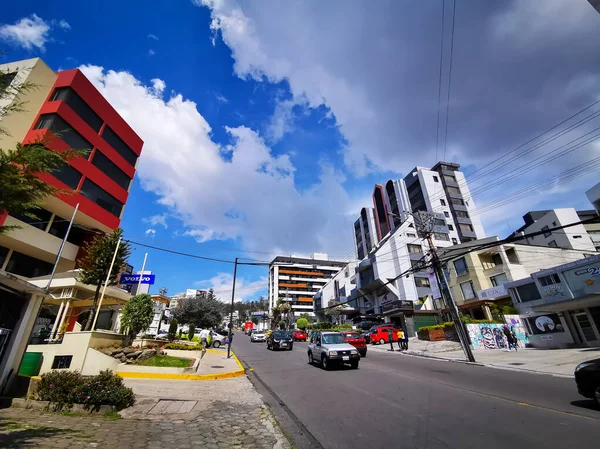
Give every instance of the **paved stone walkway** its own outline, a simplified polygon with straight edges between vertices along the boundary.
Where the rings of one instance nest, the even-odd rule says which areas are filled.
[[[111,420],[100,416],[72,416],[13,408],[0,410],[0,448],[77,449],[81,448],[174,449],[204,448],[209,449],[289,449],[289,445],[268,408],[263,405],[257,392],[248,388],[249,381],[244,377],[235,381],[219,382],[210,385],[211,394],[202,396],[191,392],[185,400],[143,396],[136,406],[123,412],[124,419]],[[180,397],[184,381],[169,381],[177,383],[163,383],[163,390]],[[147,383],[139,383],[134,390],[151,386]],[[198,384],[204,390],[210,387],[201,380]],[[237,395],[235,399],[228,397],[233,391]]]

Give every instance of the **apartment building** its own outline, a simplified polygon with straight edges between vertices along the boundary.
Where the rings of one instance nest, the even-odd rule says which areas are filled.
[[[586,195],[588,199],[598,213],[600,213],[600,183],[598,183],[588,190],[586,191]]]
[[[581,251],[550,247],[539,247],[516,243],[504,244],[483,249],[474,249],[481,245],[492,245],[500,239],[494,236],[450,247],[439,251],[440,258],[447,261],[448,286],[459,309],[462,313],[476,319],[492,320],[492,308],[513,304],[505,284],[528,277],[533,273],[564,263],[568,263],[594,255],[593,250],[588,253]],[[448,309],[444,306],[441,311],[448,313]]]
[[[309,257],[289,256],[278,256],[274,258],[269,267],[269,286],[268,290],[269,314],[272,315],[272,311],[279,299],[290,305],[295,319],[305,312],[314,317],[313,306],[313,297],[331,278],[345,266],[347,262],[329,260],[328,254],[316,253]]]
[[[475,205],[463,173],[459,171],[460,165],[446,162],[439,162],[430,169],[415,167],[405,178],[398,180],[389,180],[384,184],[375,185],[372,198],[374,207],[370,209],[362,209],[360,216],[354,223],[353,233],[357,257],[362,259],[389,233],[406,221],[411,214],[422,212],[439,214],[438,223],[442,226],[447,227],[448,233],[435,236],[438,240],[444,239],[451,244],[457,244],[485,237],[485,233],[478,216]]]
[[[334,301],[342,304],[343,313],[341,316],[345,320],[346,316],[351,316],[358,310],[350,304],[350,300],[357,295],[356,284],[356,270],[358,266],[358,261],[351,261],[341,270],[336,274],[324,285],[320,289],[313,297],[313,310],[318,322],[329,321],[326,311],[330,301]]]
[[[521,241],[525,244],[539,246],[555,247],[585,251],[596,251],[596,246],[584,225],[580,224],[559,230],[552,231],[549,229],[564,226],[582,221],[580,215],[589,216],[587,211],[578,212],[573,208],[561,208],[549,210],[531,211],[523,216],[525,224],[514,232],[512,235],[524,235],[537,232],[543,232],[543,234],[529,237]],[[595,225],[591,225],[590,230],[594,231]],[[594,234],[595,238],[598,238],[598,234]]]
[[[596,251],[600,252],[600,221],[595,223],[587,223],[583,225],[594,246]],[[576,212],[580,221],[586,221],[592,219],[600,219],[600,215],[598,211],[594,210],[584,210]]]
[[[17,94],[5,102],[22,102],[24,110],[8,114],[0,118],[0,124],[9,134],[0,136],[0,149],[14,149],[17,143],[30,143],[44,139],[49,150],[60,151],[71,148],[84,151],[83,155],[73,160],[57,171],[42,176],[43,180],[59,189],[73,189],[73,194],[48,197],[34,219],[6,211],[0,211],[0,224],[20,227],[0,236],[0,272],[24,280],[48,275],[51,271],[75,207],[79,205],[74,224],[57,265],[57,273],[73,270],[82,254],[80,246],[94,235],[88,231],[110,232],[119,226],[143,144],[142,140],[82,73],[79,69],[54,72],[39,57],[0,65],[0,71],[16,92],[23,83],[29,82],[36,85],[35,89]],[[41,304],[31,302],[35,296],[22,295],[20,291],[1,288],[0,293],[0,324],[4,350],[0,356],[0,373],[12,369],[16,370],[29,335]]]

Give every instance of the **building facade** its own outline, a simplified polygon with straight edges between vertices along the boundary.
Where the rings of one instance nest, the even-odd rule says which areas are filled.
[[[308,257],[286,256],[278,256],[274,258],[269,267],[269,285],[268,289],[269,311],[270,316],[279,299],[291,306],[294,319],[304,312],[314,317],[313,306],[313,297],[329,280],[345,266],[347,262],[329,260],[327,254],[316,253]]]
[[[600,252],[600,221],[594,223],[587,223],[583,225],[594,246],[596,251]],[[577,211],[577,214],[580,221],[584,221],[592,219],[600,219],[599,213],[595,210],[584,210],[582,211]]]
[[[600,183],[599,183],[594,186],[585,192],[588,199],[598,213],[600,213]]]
[[[560,209],[533,211],[529,212],[523,216],[525,224],[512,235],[526,234],[538,232],[543,232],[543,234],[529,237],[523,240],[523,243],[531,245],[540,246],[556,247],[586,251],[595,251],[596,247],[586,228],[583,224],[574,225],[564,229],[549,231],[551,229],[576,223],[582,220],[577,211],[573,208],[560,208]],[[581,211],[583,215],[587,211]]]
[[[463,314],[468,315],[475,319],[491,320],[493,316],[492,312],[496,309],[501,312],[503,306],[512,305],[512,301],[505,285],[511,282],[528,277],[532,273],[560,264],[575,261],[593,255],[593,252],[587,253],[580,251],[549,247],[534,247],[529,245],[516,243],[504,244],[484,249],[467,252],[471,247],[498,242],[499,238],[495,236],[454,246],[440,252],[440,257],[447,260],[447,266],[448,286],[458,307]],[[448,312],[447,308],[443,308],[441,312]],[[452,255],[461,255],[452,259]]]
[[[350,300],[357,295],[356,284],[356,270],[358,266],[358,261],[351,261],[342,269],[331,278],[313,297],[313,312],[318,322],[329,321],[327,311],[330,301],[339,302],[342,306],[341,321],[345,321],[346,317],[353,314],[357,310],[350,304]]]
[[[575,346],[600,346],[600,254],[589,257],[536,272],[528,277],[505,285],[525,325],[531,344],[536,347],[547,348],[563,348]]]
[[[362,260],[389,233],[406,221],[411,214],[422,212],[439,214],[443,225],[448,228],[448,242],[453,245],[485,237],[485,233],[478,216],[475,205],[463,173],[459,171],[460,166],[453,163],[439,162],[430,169],[415,167],[405,178],[398,180],[389,180],[384,184],[375,185],[372,197],[374,209],[362,209],[359,217],[354,223],[353,231],[357,258]]]
[[[142,140],[82,73],[79,69],[54,72],[39,58],[0,65],[0,70],[10,82],[10,90],[15,92],[13,98],[6,99],[6,103],[22,102],[24,110],[9,113],[0,118],[0,126],[9,133],[0,135],[0,148],[7,150],[15,148],[18,143],[26,144],[41,141],[52,151],[75,149],[81,151],[81,155],[53,173],[39,176],[47,183],[61,190],[72,190],[73,194],[61,194],[46,198],[35,219],[8,211],[0,211],[0,224],[19,227],[0,236],[0,270],[24,279],[38,278],[50,274],[75,207],[79,205],[72,229],[65,243],[61,257],[57,262],[57,273],[63,273],[76,268],[78,260],[83,256],[82,245],[97,232],[110,232],[119,226],[143,144]],[[20,326],[33,327],[32,323],[22,321],[25,311],[29,310],[29,299],[24,295],[22,301],[17,301],[0,290],[0,310],[12,319],[3,321],[0,326],[9,332],[8,342],[11,346]],[[17,93],[23,83],[33,83],[37,88]],[[5,351],[3,357],[10,353]]]

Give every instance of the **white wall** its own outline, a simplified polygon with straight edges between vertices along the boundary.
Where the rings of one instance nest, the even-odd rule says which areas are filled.
[[[471,220],[474,232],[475,232],[477,239],[485,238],[486,234],[477,211],[475,203],[473,199],[467,182],[463,173],[459,171],[455,171],[454,174],[456,181],[459,185],[459,188],[463,197],[463,199],[468,210],[469,217]]]
[[[600,211],[600,183],[599,183],[594,186],[588,190],[586,191],[586,195],[590,202],[599,213]]]
[[[561,230],[553,231],[547,238],[542,234],[525,240],[529,245],[544,246],[548,246],[550,242],[555,241],[558,247],[595,252],[595,246],[584,226],[580,224]],[[523,230],[525,234],[541,231],[543,227],[547,226],[551,228],[563,226],[581,221],[574,208],[563,208],[552,210],[540,218],[534,223]]]

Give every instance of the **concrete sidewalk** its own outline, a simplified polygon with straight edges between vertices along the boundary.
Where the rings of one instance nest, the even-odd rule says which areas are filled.
[[[588,360],[600,358],[600,348],[558,349],[552,350],[521,348],[517,351],[477,349],[473,351],[476,363],[496,368],[518,370],[553,375],[563,377],[574,377],[574,369],[580,363]],[[369,351],[384,352],[391,354],[406,354],[455,361],[465,362],[465,356],[459,344],[454,342],[433,342],[421,341],[416,339],[410,339],[408,351],[403,353],[396,350],[398,345],[394,345],[395,353],[389,352],[389,344],[385,345],[369,346]]]

